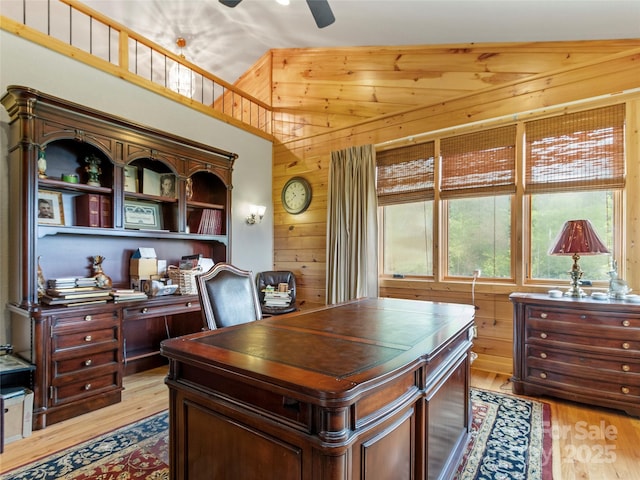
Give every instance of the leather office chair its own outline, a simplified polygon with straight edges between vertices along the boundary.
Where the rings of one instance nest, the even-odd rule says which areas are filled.
[[[256,283],[260,305],[263,315],[277,315],[292,312],[297,310],[296,301],[296,284],[295,275],[290,271],[266,271],[264,272],[259,272],[256,277]],[[264,294],[263,290],[266,286],[271,285],[277,290],[279,283],[287,283],[289,287],[291,298],[289,306],[270,306],[264,305]]]
[[[228,263],[221,262],[216,264],[207,272],[196,277],[197,288],[206,328],[211,330],[249,322],[261,319],[262,315],[252,272],[240,269]]]

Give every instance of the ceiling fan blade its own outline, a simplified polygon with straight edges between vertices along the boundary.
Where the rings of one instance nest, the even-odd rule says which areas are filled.
[[[306,0],[312,14],[316,23],[319,28],[323,28],[331,24],[335,21],[335,17],[327,0]]]
[[[230,7],[232,8],[238,5],[242,0],[219,0],[220,3],[228,7]]]

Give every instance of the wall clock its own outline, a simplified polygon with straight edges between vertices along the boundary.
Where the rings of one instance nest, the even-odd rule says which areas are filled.
[[[301,177],[294,177],[287,181],[282,191],[281,198],[284,209],[289,213],[294,214],[298,214],[304,212],[308,207],[311,201],[312,194],[311,187],[308,181]]]

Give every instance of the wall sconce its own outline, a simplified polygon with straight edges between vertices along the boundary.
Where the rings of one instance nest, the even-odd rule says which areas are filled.
[[[250,205],[250,214],[246,218],[246,224],[253,225],[262,221],[264,215],[266,210],[266,206],[256,205]]]

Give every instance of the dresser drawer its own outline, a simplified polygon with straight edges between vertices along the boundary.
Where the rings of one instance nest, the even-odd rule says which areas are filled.
[[[525,316],[527,323],[531,320],[536,320],[547,321],[551,323],[555,323],[559,322],[567,324],[573,324],[572,328],[588,326],[618,327],[622,327],[634,329],[640,329],[640,315],[636,316],[632,316],[613,312],[592,312],[536,306],[527,306]]]
[[[593,403],[600,399],[607,399],[622,402],[629,402],[636,405],[640,404],[640,385],[632,382],[636,376],[629,376],[630,383],[625,383],[610,381],[606,381],[586,375],[581,370],[575,371],[569,368],[562,372],[558,372],[535,366],[528,365],[525,378],[528,383],[540,385],[548,389],[553,389],[567,393],[571,393],[581,398],[590,398]]]
[[[89,329],[78,331],[73,331],[61,333],[54,333],[52,340],[52,345],[53,355],[63,350],[69,349],[88,348],[97,345],[104,346],[107,344],[113,348],[117,348],[119,341],[119,325],[114,325],[103,328],[95,329]]]
[[[596,352],[626,354],[637,357],[640,353],[640,331],[624,327],[607,327],[595,325],[585,325],[578,327],[574,324],[556,321],[552,322],[545,320],[528,320],[525,329],[525,343],[529,344],[544,345],[551,347],[561,347],[564,343],[568,349],[573,345],[577,348],[587,348]]]
[[[600,356],[582,352],[560,351],[534,346],[527,346],[526,351],[528,367],[545,372],[554,372],[563,373],[575,377],[623,385],[633,385],[640,386],[640,358],[632,359],[624,357]]]

